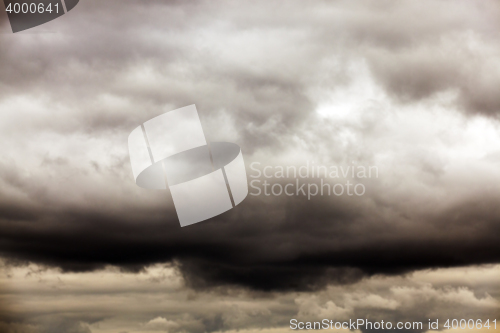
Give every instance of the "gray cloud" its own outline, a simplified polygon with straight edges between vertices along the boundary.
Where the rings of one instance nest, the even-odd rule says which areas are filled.
[[[195,292],[185,288],[183,281],[172,268],[159,265],[152,266],[139,274],[125,273],[110,268],[97,272],[64,274],[57,270],[30,266],[11,269],[9,279],[2,275],[2,282],[11,284],[11,292],[0,295],[6,300],[20,304],[14,313],[23,319],[10,325],[14,332],[60,332],[105,332],[110,330],[140,332],[168,331],[173,332],[233,332],[237,330],[245,332],[282,332],[289,329],[290,319],[295,318],[301,321],[317,321],[326,318],[338,321],[360,318],[389,321],[420,321],[427,323],[429,319],[438,320],[443,324],[450,314],[478,319],[492,318],[498,310],[497,284],[498,266],[424,271],[397,277],[373,277],[348,286],[330,286],[320,293],[295,292],[262,294],[233,288],[226,288],[215,291]]]
[[[237,285],[260,291],[318,290],[332,284],[346,285],[370,276],[403,274],[418,269],[496,263],[499,257],[497,162],[485,157],[496,155],[499,126],[494,116],[500,106],[497,94],[498,7],[494,1],[477,6],[469,2],[385,1],[375,3],[343,1],[333,3],[315,2],[305,8],[300,2],[247,2],[236,6],[228,2],[82,1],[70,14],[26,33],[1,34],[0,65],[0,127],[1,131],[0,190],[0,253],[15,266],[32,262],[82,273],[112,265],[137,273],[152,264],[170,262],[182,273],[188,285],[199,290]],[[241,146],[248,165],[256,161],[271,165],[300,165],[311,160],[328,165],[378,165],[381,178],[366,180],[367,194],[362,197],[249,197],[240,207],[210,221],[181,230],[168,193],[142,190],[133,185],[126,146],[127,135],[135,126],[160,113],[195,102],[210,139],[236,142]],[[221,316],[214,314],[198,321],[196,327],[220,329]],[[63,329],[86,330],[77,317]]]

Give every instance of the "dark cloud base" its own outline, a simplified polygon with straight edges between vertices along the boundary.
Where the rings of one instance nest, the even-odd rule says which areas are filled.
[[[291,198],[282,201],[251,196],[235,209],[211,220],[185,228],[180,227],[173,211],[163,210],[139,216],[129,212],[119,216],[107,216],[99,213],[91,214],[82,211],[60,213],[42,212],[19,216],[18,221],[2,221],[1,252],[13,264],[31,262],[58,267],[66,271],[90,271],[113,265],[128,271],[139,271],[150,264],[171,262],[181,271],[189,287],[202,288],[235,285],[258,290],[315,290],[332,283],[337,284],[351,283],[376,274],[402,274],[418,269],[460,266],[500,262],[500,231],[495,213],[495,200],[463,203],[440,214],[426,214],[425,220],[417,214],[412,217],[382,216],[379,211],[362,205],[363,199],[318,198],[317,202]]]

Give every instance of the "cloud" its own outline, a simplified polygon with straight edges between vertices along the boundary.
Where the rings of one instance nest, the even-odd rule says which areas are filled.
[[[404,49],[389,52],[385,49],[371,50],[370,62],[375,76],[388,92],[397,100],[403,102],[409,102],[425,99],[442,92],[450,92],[456,95],[457,106],[463,111],[473,114],[483,114],[489,116],[497,117],[500,107],[500,101],[490,88],[497,85],[500,75],[498,71],[498,62],[490,55],[498,53],[498,45],[492,46],[488,39],[474,31],[463,32],[451,34],[433,42],[424,44],[420,43]]]
[[[115,268],[108,268],[97,272],[77,273],[64,273],[57,269],[47,269],[33,264],[25,267],[12,268],[9,274],[2,273],[0,281],[9,286],[9,290],[0,294],[2,298],[14,305],[12,312],[18,319],[4,325],[15,332],[22,327],[28,332],[85,332],[100,333],[112,331],[119,332],[123,331],[144,333],[161,331],[176,332],[223,332],[239,330],[251,332],[259,330],[280,332],[289,328],[291,318],[301,321],[319,321],[325,318],[338,321],[361,318],[377,321],[421,321],[427,323],[428,319],[438,319],[443,324],[449,316],[480,319],[493,318],[498,311],[499,305],[497,280],[474,280],[476,285],[469,288],[470,275],[498,276],[499,266],[419,271],[405,276],[369,278],[347,286],[330,286],[321,292],[292,292],[256,293],[237,288],[227,288],[219,292],[213,290],[196,292],[184,286],[182,280],[173,268],[163,265],[155,265],[138,274],[122,272]]]
[[[330,4],[316,2],[305,8],[298,1],[286,4],[246,2],[236,7],[228,3],[141,1],[84,1],[66,16],[26,33],[0,35],[4,48],[0,49],[0,121],[2,157],[0,161],[1,254],[16,265],[34,262],[72,272],[85,272],[113,265],[135,273],[157,263],[169,263],[177,268],[191,287],[201,289],[237,285],[256,290],[316,290],[332,284],[350,284],[369,276],[402,274],[424,268],[451,267],[498,262],[498,166],[490,157],[498,153],[499,125],[495,119],[498,41],[495,36],[497,5],[491,1],[479,7],[468,2],[449,3],[384,1],[379,3],[340,1]],[[266,165],[302,165],[308,161],[326,165],[377,165],[381,177],[366,180],[367,195],[360,197],[250,197],[235,210],[198,225],[180,229],[168,192],[143,191],[132,182],[126,143],[131,128],[156,115],[195,102],[209,139],[239,143],[249,167],[255,160]],[[285,184],[296,179],[280,179],[273,182]],[[214,328],[220,320],[213,316]]]
[[[175,330],[178,326],[178,324],[172,321],[167,320],[166,318],[160,317],[156,317],[145,324],[145,326],[149,329],[151,329],[161,331],[167,331],[167,332],[173,329]]]

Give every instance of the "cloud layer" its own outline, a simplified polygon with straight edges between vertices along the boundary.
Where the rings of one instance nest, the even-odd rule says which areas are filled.
[[[229,2],[125,1],[83,1],[71,13],[38,28],[18,34],[0,33],[0,96],[1,157],[0,162],[0,254],[14,264],[33,262],[72,271],[89,271],[112,265],[135,272],[155,263],[173,263],[191,286],[197,288],[238,285],[258,290],[314,290],[332,283],[347,284],[375,274],[400,274],[418,269],[496,263],[500,260],[498,156],[500,101],[497,94],[500,45],[498,38],[499,7],[497,3],[406,1],[312,3],[306,8],[299,2],[248,2],[235,5]],[[163,112],[195,103],[210,140],[236,142],[242,147],[250,176],[252,161],[264,165],[300,166],[312,161],[320,165],[375,165],[380,177],[364,180],[365,196],[315,196],[251,196],[235,210],[198,225],[180,229],[169,192],[146,191],[133,185],[126,144],[129,132],[140,123]],[[286,184],[296,179],[273,179],[274,183]]]
[[[182,279],[171,266],[155,265],[138,274],[120,272],[111,268],[98,272],[64,274],[57,270],[32,265],[24,267],[11,269],[0,277],[1,283],[9,286],[9,293],[0,293],[1,298],[12,304],[10,326],[0,322],[1,327],[8,327],[7,332],[95,333],[124,332],[148,333],[155,332],[255,332],[279,333],[290,331],[290,320],[307,321],[319,321],[326,319],[343,322],[360,318],[374,321],[397,322],[421,322],[428,326],[428,319],[442,323],[437,332],[446,331],[442,326],[448,318],[493,319],[499,308],[498,290],[499,266],[421,271],[402,277],[380,277],[368,279],[349,286],[330,286],[321,293],[296,292],[264,294],[232,289],[222,292],[195,292],[185,287]],[[426,327],[420,330],[407,330],[417,332],[428,331]]]

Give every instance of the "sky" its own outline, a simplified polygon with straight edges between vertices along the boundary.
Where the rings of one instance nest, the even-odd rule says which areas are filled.
[[[0,328],[6,332],[126,333],[139,332],[286,332],[293,317],[303,320],[373,318],[410,321],[453,318],[493,319],[499,314],[500,214],[500,93],[500,4],[496,1],[388,1],[252,1],[82,0],[70,13],[41,26],[14,34],[0,4]],[[250,184],[254,184],[247,198],[230,212],[181,229],[169,191],[144,190],[134,184],[127,146],[128,134],[140,124],[163,113],[195,103],[208,140],[234,142],[241,147]],[[265,195],[263,181],[277,187],[296,184],[361,184],[363,195]],[[298,168],[311,165],[348,170],[376,167],[377,173],[363,179],[349,172],[339,177],[277,177],[277,166]],[[262,173],[267,165],[273,174],[269,179]]]

